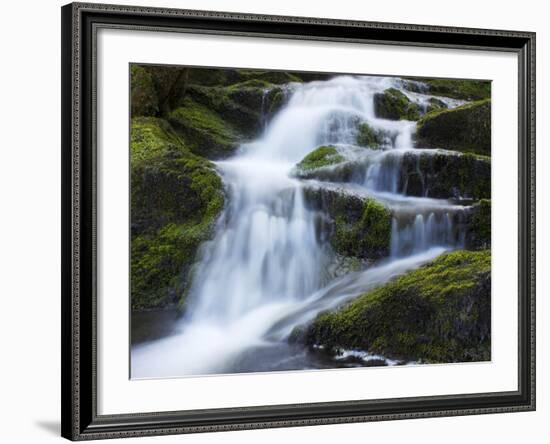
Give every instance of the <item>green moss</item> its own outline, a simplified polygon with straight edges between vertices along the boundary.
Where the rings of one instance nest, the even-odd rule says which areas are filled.
[[[409,195],[439,198],[468,198],[472,199],[491,198],[491,158],[469,154],[451,154],[444,152],[434,152],[433,154],[425,153],[418,155],[408,153],[404,155],[401,165],[401,186],[405,193]]]
[[[157,308],[172,304],[183,304],[186,295],[185,291],[188,287],[188,273],[197,251],[201,243],[209,238],[210,232],[210,224],[192,221],[186,224],[167,224],[157,233],[138,236],[132,240],[131,255],[132,253],[131,272],[132,309]]]
[[[393,120],[418,120],[420,116],[420,109],[418,105],[412,102],[400,91],[394,88],[388,88],[382,93],[375,94],[374,99],[374,103],[375,113],[378,117]]]
[[[152,77],[153,82],[156,95],[158,99],[158,108],[160,116],[165,117],[174,109],[184,96],[188,85],[189,74],[191,69],[187,67],[170,66],[162,65],[142,65],[148,71]]]
[[[491,81],[467,80],[443,79],[416,79],[420,80],[428,86],[428,91],[430,94],[465,100],[479,100],[486,99],[491,97]]]
[[[167,122],[159,118],[149,117],[136,117],[131,120],[130,147],[130,152],[132,168],[138,167],[154,159],[165,155],[171,152],[181,152],[186,150],[182,142]]]
[[[432,148],[436,147],[489,156],[491,152],[491,99],[486,99],[453,109],[435,111],[425,115],[417,124],[417,143],[418,147]]]
[[[323,345],[330,349],[347,348],[360,349],[392,358],[416,360],[427,362],[456,362],[490,360],[490,280],[491,260],[490,251],[469,252],[458,251],[443,255],[427,265],[406,274],[385,285],[363,295],[337,311],[324,313],[318,316],[304,335],[306,343]]]
[[[362,121],[357,128],[358,132],[356,140],[357,145],[371,148],[372,149],[379,149],[384,142],[384,135],[382,131],[378,131],[373,129],[368,123]]]
[[[428,106],[426,110],[427,113],[443,109],[447,109],[447,105],[442,101],[436,98],[433,97],[428,100]]]
[[[270,117],[280,110],[287,101],[287,95],[283,89],[279,88],[274,88],[269,90],[265,98],[265,107],[264,112],[266,112],[267,116]]]
[[[331,240],[334,250],[340,254],[347,256],[351,256],[363,258],[374,258],[383,257],[389,251],[391,232],[391,212],[381,204],[372,199],[369,199],[364,202],[361,217],[357,220],[352,220],[348,214],[338,214],[335,218],[335,231]]]
[[[389,253],[392,219],[391,211],[374,199],[366,199],[353,194],[347,193],[342,190],[313,186],[304,188],[304,199],[307,207],[313,210],[322,212],[326,217],[322,218],[324,226],[320,228],[326,235],[336,253],[348,258],[352,257],[363,259],[373,260],[386,257]]]
[[[189,80],[190,85],[215,86],[225,86],[240,82],[244,80],[242,76],[240,75],[239,70],[234,69],[216,68],[201,68],[195,67],[190,69]]]
[[[138,65],[132,64],[130,67],[131,103],[131,112],[132,116],[154,116],[158,114],[159,110],[159,106],[157,94],[154,85],[152,74],[144,68]]]
[[[466,234],[466,246],[470,249],[487,249],[491,247],[491,200],[487,199],[482,199],[473,206],[471,213],[469,216]]]
[[[188,90],[188,94],[195,102],[204,106],[215,113],[226,122],[236,129],[242,134],[250,138],[256,136],[261,127],[261,113],[264,89],[260,87],[237,87],[236,85],[229,87],[216,87],[190,86]]]
[[[321,146],[317,148],[311,152],[298,163],[297,166],[299,169],[307,171],[339,163],[345,160],[338,152],[336,148],[331,145],[326,146]]]
[[[189,283],[189,271],[195,259],[199,245],[210,236],[212,227],[224,204],[223,185],[213,166],[209,161],[193,154],[185,142],[174,132],[166,121],[156,118],[134,118],[131,124],[131,269],[132,309],[160,307],[170,304],[181,303],[185,297],[185,290]]]
[[[237,70],[244,81],[254,79],[261,80],[274,84],[284,84],[294,82],[302,82],[301,78],[291,72],[285,71],[267,71],[263,70],[243,69]]]
[[[263,90],[268,89],[273,87],[273,84],[265,80],[252,78],[254,79],[248,80],[234,84],[230,85],[227,89],[229,91],[237,91],[244,88],[253,88]]]
[[[238,145],[239,133],[218,114],[202,104],[196,102],[187,96],[178,108],[169,114],[169,121],[172,125],[189,143],[190,148],[195,154],[210,158],[221,158],[232,154]]]

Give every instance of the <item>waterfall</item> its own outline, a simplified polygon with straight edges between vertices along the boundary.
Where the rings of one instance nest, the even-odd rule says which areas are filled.
[[[236,156],[216,163],[225,185],[228,202],[217,223],[213,238],[202,246],[200,259],[193,273],[193,283],[187,298],[186,314],[180,323],[177,335],[135,348],[132,352],[132,377],[173,376],[250,371],[246,364],[248,354],[269,349],[265,364],[256,363],[254,369],[309,368],[302,354],[289,347],[285,340],[293,327],[313,318],[317,314],[388,280],[392,277],[423,264],[463,241],[455,223],[461,209],[442,200],[406,196],[400,186],[400,165],[403,152],[413,150],[414,122],[383,120],[374,115],[373,95],[390,87],[402,89],[402,80],[389,78],[340,76],[329,80],[292,85],[288,103],[267,123],[258,139],[242,146]],[[390,258],[364,270],[330,281],[326,271],[335,254],[318,227],[319,214],[306,205],[303,191],[304,183],[290,175],[295,164],[321,144],[353,145],[356,139],[358,119],[390,135],[391,149],[377,153],[362,147],[369,155],[369,161],[357,185],[389,207],[393,214]]]

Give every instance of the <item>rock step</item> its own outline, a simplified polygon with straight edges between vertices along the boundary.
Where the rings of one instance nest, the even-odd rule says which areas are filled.
[[[483,200],[472,205],[460,205],[447,200],[424,198],[392,196],[385,193],[370,193],[352,184],[337,184],[309,181],[304,185],[304,199],[309,208],[318,211],[320,215],[318,231],[327,236],[336,252],[345,256],[351,256],[363,259],[374,260],[394,254],[408,254],[416,250],[422,250],[432,245],[460,245],[470,249],[490,248],[490,226],[491,220],[490,201]]]
[[[491,198],[491,165],[490,158],[478,155],[460,153],[454,151],[427,149],[393,150],[377,151],[361,149],[352,153],[343,153],[349,160],[340,161],[335,164],[313,169],[295,168],[294,176],[303,179],[314,179],[328,182],[351,183],[362,185],[372,191],[396,193],[408,196],[418,196],[434,198],[473,199]]]

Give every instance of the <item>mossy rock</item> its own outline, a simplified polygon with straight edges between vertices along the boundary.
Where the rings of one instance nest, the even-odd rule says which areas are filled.
[[[186,97],[177,109],[171,112],[168,119],[170,123],[174,128],[189,144],[191,151],[196,154],[211,159],[225,158],[234,153],[241,139],[239,132],[218,114],[210,108],[195,101],[188,97]]]
[[[165,120],[157,118],[141,117],[132,119],[131,132],[131,303],[133,310],[162,307],[183,302],[189,281],[189,272],[201,243],[209,238],[214,223],[224,204],[223,185],[211,162],[192,153],[185,141],[181,139]]]
[[[258,80],[262,80],[271,84],[280,85],[289,83],[294,82],[302,82],[301,78],[292,72],[286,71],[263,70],[245,69],[238,70],[241,77],[244,81],[253,79]]]
[[[433,97],[428,100],[428,104],[426,109],[426,113],[444,109],[448,109],[448,106],[441,100],[434,97]]]
[[[186,89],[189,83],[189,75],[192,68],[173,66],[168,66],[146,65],[145,67],[152,77],[156,93],[158,99],[159,115],[165,117],[175,108],[185,95]]]
[[[347,349],[359,349],[394,359],[435,363],[481,361],[490,360],[491,316],[491,256],[488,250],[475,252],[458,251],[442,255],[431,263],[398,278],[361,296],[338,310],[320,314],[302,335],[308,345],[321,345],[330,350]]]
[[[471,199],[475,200],[491,197],[491,159],[486,156],[435,150],[432,153],[418,150],[404,153],[402,158],[398,162],[392,151],[387,151],[387,157],[378,161],[388,163],[387,168],[393,168],[397,163],[400,169],[397,186],[399,192],[409,196],[441,198]],[[324,182],[342,183],[351,182],[362,182],[368,165],[364,160],[349,160],[337,164],[330,168],[321,168],[308,170],[298,169],[293,170],[294,176],[303,179],[313,179]]]
[[[299,170],[308,171],[340,163],[345,160],[335,147],[331,145],[325,145],[317,148],[304,157],[296,166]]]
[[[357,127],[357,133],[356,144],[359,146],[367,147],[371,149],[380,149],[385,142],[386,141],[386,137],[383,131],[373,129],[369,124],[365,122],[360,122]]]
[[[478,199],[491,197],[491,158],[484,156],[470,154],[452,153],[443,151],[432,153],[405,153],[401,163],[401,172],[398,189],[406,195],[439,198],[461,198]]]
[[[286,91],[280,87],[276,87],[269,90],[265,96],[265,100],[263,112],[266,114],[267,118],[271,118],[275,114],[287,103],[288,99],[288,95]]]
[[[491,200],[487,199],[483,199],[474,205],[468,216],[465,243],[467,248],[475,250],[491,248]]]
[[[216,86],[226,86],[243,81],[244,80],[238,69],[218,68],[209,68],[191,67],[189,75],[189,85]]]
[[[486,99],[452,109],[436,111],[425,115],[417,124],[417,146],[425,148],[441,148],[489,156],[491,155],[491,99]]]
[[[387,255],[389,248],[391,236],[391,212],[384,206],[373,199],[367,199],[363,205],[363,210],[361,216],[358,220],[353,220],[344,214],[338,215],[335,219],[335,231],[331,243],[335,251],[342,255],[363,258],[380,258]]]
[[[197,101],[211,108],[244,132],[254,133],[256,128],[249,129],[259,123],[263,94],[269,90],[281,90],[279,85],[294,82],[301,82],[300,78],[288,72],[257,70],[188,67],[163,65],[141,65],[131,64],[132,116],[167,116],[180,105],[188,93]]]
[[[394,88],[388,88],[382,93],[378,93],[374,95],[374,109],[377,117],[392,120],[419,120],[421,113],[421,109],[417,104],[410,101],[404,93]]]
[[[262,116],[263,96],[265,93],[263,87],[245,86],[239,87],[240,83],[229,87],[208,87],[192,85],[188,88],[188,95],[193,101],[202,105],[218,115],[222,119],[237,130],[244,136],[251,138],[257,135],[261,128]]]
[[[146,69],[138,65],[134,64],[130,65],[131,105],[131,116],[154,116],[158,114],[159,110],[159,105],[152,74]]]
[[[370,261],[385,257],[389,254],[391,233],[392,217],[391,211],[374,199],[368,198],[362,198],[337,189],[331,189],[319,187],[305,187],[304,192],[304,197],[307,207],[322,212],[325,216],[320,222],[319,230],[327,239],[336,253],[346,257],[353,257]]]
[[[473,101],[491,98],[491,81],[471,80],[447,79],[418,79],[428,86],[426,93],[462,100]]]
[[[310,72],[294,71],[290,73],[304,82],[321,81],[325,81],[330,79],[336,75],[336,74],[317,72]]]

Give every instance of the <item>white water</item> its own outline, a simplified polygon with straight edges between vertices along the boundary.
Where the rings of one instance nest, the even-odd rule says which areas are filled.
[[[262,136],[255,142],[242,146],[240,152],[231,159],[217,163],[228,193],[228,204],[217,224],[214,238],[203,246],[201,259],[194,273],[194,285],[189,294],[186,315],[181,321],[176,335],[134,348],[132,352],[132,377],[160,377],[233,372],[315,367],[285,343],[293,328],[312,319],[321,311],[331,308],[430,260],[458,243],[451,214],[454,208],[445,201],[407,197],[399,194],[389,178],[380,178],[383,168],[368,170],[364,183],[356,186],[387,204],[395,214],[390,258],[365,270],[330,281],[326,271],[335,254],[317,228],[316,220],[322,215],[307,208],[302,192],[304,183],[290,177],[291,170],[303,157],[321,144],[354,144],[358,119],[366,121],[375,129],[382,129],[391,135],[392,148],[398,150],[413,149],[414,122],[377,119],[373,109],[373,95],[389,87],[401,87],[400,79],[343,76],[327,81],[295,86],[288,104],[268,123]],[[247,353],[271,348],[276,352],[266,354],[263,362],[244,363]],[[421,100],[421,95],[415,94],[415,100]]]

